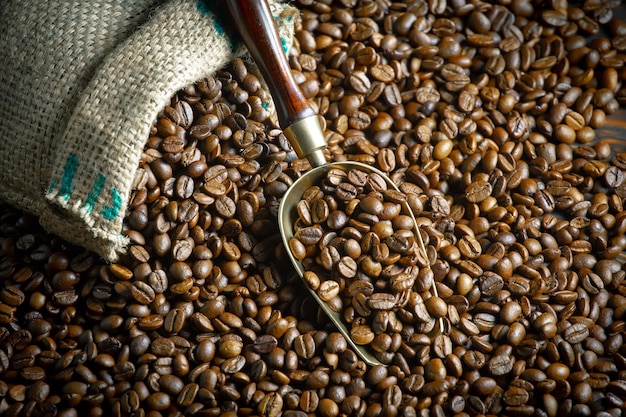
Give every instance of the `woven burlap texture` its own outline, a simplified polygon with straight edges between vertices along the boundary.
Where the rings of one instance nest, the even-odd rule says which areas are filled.
[[[128,240],[121,234],[123,220],[135,173],[153,121],[179,89],[211,75],[245,50],[230,27],[224,27],[224,5],[219,1],[94,0],[86,1],[53,0],[44,3],[26,0],[0,2],[0,37],[3,41],[0,59],[0,198],[39,217],[41,224],[49,231],[71,242],[95,251],[108,261],[115,261],[125,250]],[[293,35],[293,20],[298,10],[285,4],[269,2],[283,42],[289,48]]]

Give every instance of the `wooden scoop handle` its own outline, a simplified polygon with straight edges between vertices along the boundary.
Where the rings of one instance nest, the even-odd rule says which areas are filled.
[[[326,164],[324,152],[326,141],[319,119],[314,108],[310,105],[294,79],[280,38],[268,4],[265,0],[226,0],[225,2],[236,26],[251,54],[257,64],[274,100],[279,122],[287,138],[299,157],[306,157],[314,167]]]
[[[269,87],[271,94],[274,100],[281,128],[285,128],[296,122],[316,114],[315,110],[310,105],[295,81],[289,65],[268,4],[265,0],[225,0],[227,6],[237,28]]]

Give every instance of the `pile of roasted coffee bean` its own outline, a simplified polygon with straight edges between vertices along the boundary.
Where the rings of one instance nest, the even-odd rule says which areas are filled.
[[[625,76],[626,25],[613,17],[618,1],[519,1],[419,0],[399,3],[386,0],[297,0],[302,12],[289,60],[297,80],[325,120],[329,161],[356,160],[379,168],[416,199],[411,203],[432,260],[433,283],[446,306],[449,331],[434,338],[406,325],[388,348],[389,365],[370,367],[363,363],[320,310],[294,273],[278,233],[276,210],[284,192],[310,165],[296,157],[270,113],[260,82],[242,61],[179,92],[155,123],[137,173],[124,231],[132,242],[127,256],[112,265],[43,231],[34,218],[3,205],[0,227],[0,416],[305,416],[574,416],[616,417],[624,415],[626,396],[626,283],[621,257],[626,244],[625,182],[626,157],[595,137],[597,128],[626,101]]]
[[[289,243],[289,248],[296,259],[300,260],[306,271],[303,276],[304,280],[331,309],[340,314],[349,329],[350,337],[357,345],[368,345],[382,363],[391,363],[402,341],[402,333],[428,333],[434,328],[435,320],[447,315],[447,304],[430,292],[434,282],[427,255],[423,253],[418,229],[407,202],[409,196],[418,197],[389,187],[386,180],[380,174],[357,168],[345,169],[336,167],[328,170],[320,186],[316,185],[306,190],[296,208],[298,216],[294,226],[294,234]]]

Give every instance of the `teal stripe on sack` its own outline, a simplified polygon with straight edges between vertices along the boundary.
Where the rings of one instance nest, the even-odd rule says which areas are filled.
[[[212,2],[209,0],[200,0],[196,2],[196,9],[202,14],[206,16],[212,13],[211,7],[209,3]]]
[[[70,198],[72,191],[72,185],[75,174],[78,167],[79,163],[78,157],[74,154],[70,154],[67,159],[64,171],[61,179],[60,188],[59,192],[61,196],[67,200]]]
[[[241,38],[239,34],[230,30],[234,25],[230,20],[230,16],[224,5],[221,1],[209,0],[198,0],[196,3],[196,9],[205,16],[213,16],[213,25],[216,31],[220,35],[225,36],[231,50],[233,50],[233,44],[241,43]]]
[[[220,10],[216,6],[215,2],[212,0],[199,0],[196,4],[196,8],[202,14],[206,16],[213,15],[214,17],[214,22],[213,24],[218,34],[223,35],[225,34],[223,23],[223,19],[219,19],[216,13],[214,13],[214,10]],[[220,6],[224,7],[223,5]]]
[[[89,193],[83,206],[90,214],[92,212],[97,199],[101,192],[104,186],[106,178],[104,174],[99,173],[97,178],[92,187]]]
[[[111,192],[112,204],[103,208],[100,213],[104,218],[108,220],[112,220],[116,218],[119,214],[123,201],[122,197],[115,188],[111,188]]]

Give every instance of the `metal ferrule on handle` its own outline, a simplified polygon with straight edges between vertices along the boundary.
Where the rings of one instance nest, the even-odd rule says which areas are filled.
[[[315,110],[310,104],[300,89],[294,78],[286,56],[283,52],[275,24],[269,6],[265,0],[226,0],[225,3],[231,14],[233,21],[261,72],[267,84],[274,101],[279,122],[291,144],[299,157],[307,157],[313,166],[325,165],[326,161],[324,157],[323,150],[326,146],[325,138]]]
[[[293,123],[284,130],[285,135],[294,148],[296,154],[300,157],[306,157],[310,162],[313,167],[321,166],[327,163],[323,152],[327,145],[325,139],[321,125],[319,121],[319,117],[316,115],[305,118]]]

